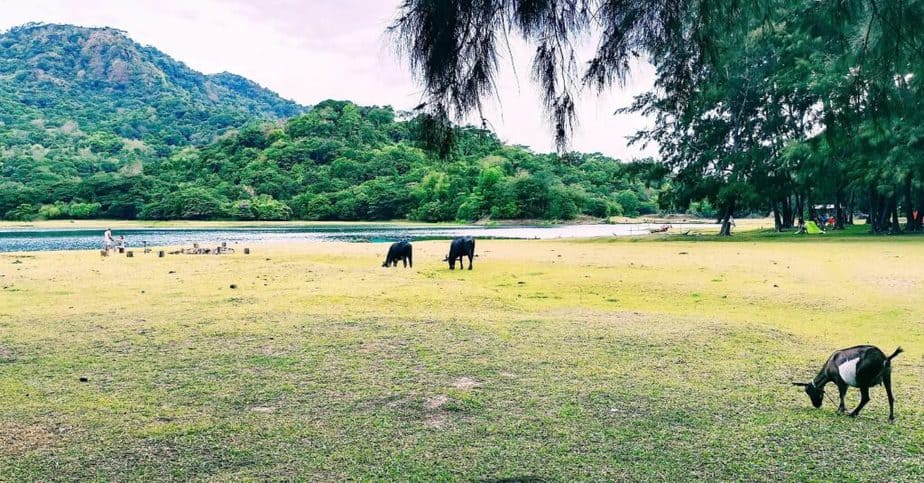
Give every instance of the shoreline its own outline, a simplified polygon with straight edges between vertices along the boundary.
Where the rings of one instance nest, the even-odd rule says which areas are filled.
[[[286,228],[340,226],[367,226],[430,227],[460,227],[469,226],[486,228],[501,227],[560,227],[598,225],[673,224],[715,226],[714,220],[676,215],[665,215],[656,217],[612,217],[608,219],[584,218],[559,222],[531,219],[503,220],[481,220],[472,223],[438,222],[433,223],[404,220],[372,221],[265,221],[193,220],[117,220],[105,219],[14,221],[0,221],[0,229],[9,231],[59,229],[63,230],[122,229],[211,229],[234,228]],[[742,219],[737,222],[750,225],[754,222],[772,223],[772,219]]]

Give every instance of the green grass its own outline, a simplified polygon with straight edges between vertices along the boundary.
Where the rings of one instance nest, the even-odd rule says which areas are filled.
[[[466,480],[514,478],[553,480],[757,480],[906,481],[924,479],[924,273],[924,246],[914,237],[835,237],[824,239],[754,234],[719,243],[679,236],[666,241],[571,242],[479,241],[475,271],[451,272],[440,262],[447,242],[416,243],[414,270],[379,268],[386,246],[367,244],[327,244],[257,247],[252,255],[103,258],[91,252],[0,254],[0,480],[186,480],[293,479]],[[899,343],[907,350],[894,363],[897,421],[888,425],[884,390],[873,389],[871,402],[857,420],[836,415],[828,400],[819,411],[788,381],[811,378],[833,349],[871,342],[890,352]],[[852,390],[848,407],[860,399]]]

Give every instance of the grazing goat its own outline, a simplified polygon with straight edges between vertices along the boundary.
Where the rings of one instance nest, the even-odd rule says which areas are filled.
[[[861,398],[859,405],[848,415],[855,418],[869,401],[869,388],[881,384],[886,389],[889,405],[889,421],[894,421],[894,400],[891,385],[891,360],[904,351],[900,346],[893,354],[887,357],[877,346],[862,345],[836,351],[830,357],[814,379],[808,383],[792,382],[793,385],[804,387],[805,393],[809,396],[814,407],[821,408],[824,395],[824,386],[829,382],[833,382],[838,387],[840,398],[838,413],[846,412],[844,398],[849,386],[860,388]]]
[[[406,241],[400,241],[391,245],[387,254],[386,259],[382,265],[382,267],[387,267],[392,266],[397,267],[398,261],[402,261],[405,268],[410,264],[411,268],[413,268],[412,244]]]
[[[453,239],[451,243],[449,254],[444,260],[449,262],[449,266],[450,270],[454,270],[456,261],[458,261],[460,265],[460,269],[464,269],[463,257],[468,257],[469,263],[468,269],[472,271],[472,261],[475,254],[475,240],[470,236],[464,236]]]

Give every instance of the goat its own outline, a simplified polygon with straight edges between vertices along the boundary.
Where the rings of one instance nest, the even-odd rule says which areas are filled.
[[[814,379],[808,383],[792,382],[793,385],[804,387],[804,391],[810,398],[812,404],[816,409],[821,407],[824,395],[824,386],[831,381],[838,387],[840,399],[838,413],[846,412],[844,398],[849,386],[860,388],[861,398],[859,405],[848,415],[855,418],[870,400],[868,388],[881,384],[885,387],[889,404],[889,421],[894,421],[894,399],[891,386],[891,360],[904,351],[900,346],[888,358],[877,346],[861,345],[835,351],[829,358]]]

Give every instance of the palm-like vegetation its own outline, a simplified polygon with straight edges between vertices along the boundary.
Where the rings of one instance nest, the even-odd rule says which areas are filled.
[[[729,232],[727,220],[735,210],[770,210],[775,214],[778,228],[787,228],[819,202],[834,203],[839,227],[850,221],[854,209],[869,210],[873,232],[898,231],[900,210],[908,220],[906,230],[920,230],[924,216],[924,165],[921,137],[921,67],[924,63],[924,1],[837,0],[831,2],[762,0],[556,0],[438,1],[408,0],[402,5],[392,29],[427,90],[425,111],[437,121],[478,110],[482,99],[491,93],[495,70],[508,38],[515,34],[535,46],[534,77],[541,88],[559,147],[565,148],[573,119],[575,89],[583,85],[605,88],[624,79],[633,57],[648,59],[658,72],[654,90],[637,98],[627,111],[646,113],[654,119],[654,128],[638,133],[635,142],[658,141],[662,159],[674,177],[673,203],[679,207],[704,198],[720,208],[724,234]],[[572,46],[576,39],[589,33],[600,38],[594,57],[579,70]]]

